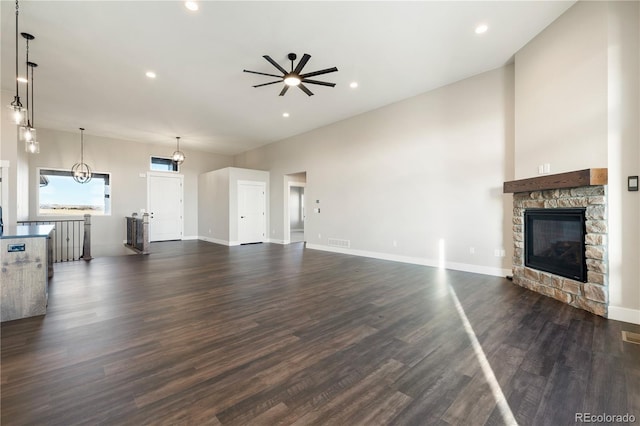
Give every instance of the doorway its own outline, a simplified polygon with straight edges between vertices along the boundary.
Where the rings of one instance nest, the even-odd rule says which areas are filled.
[[[247,244],[264,242],[266,230],[266,199],[265,194],[266,186],[265,182],[253,181],[238,181],[238,239],[240,244]]]
[[[306,176],[306,171],[293,174],[285,175],[285,193],[289,195],[285,197],[285,204],[284,208],[285,214],[285,224],[284,237],[285,243],[305,242],[306,207],[305,202]]]
[[[183,176],[172,174],[147,172],[147,207],[149,214],[149,242],[175,240],[181,240],[183,233]]]
[[[304,235],[304,224],[305,214],[304,191],[305,187],[291,184],[289,194],[289,218],[290,240],[292,242],[302,242],[305,240]]]

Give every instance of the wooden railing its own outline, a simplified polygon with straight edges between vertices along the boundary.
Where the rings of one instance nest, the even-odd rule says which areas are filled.
[[[92,259],[91,252],[91,215],[85,214],[83,219],[61,220],[42,220],[18,221],[18,225],[27,225],[31,224],[38,225],[50,224],[55,226],[51,238],[52,254],[53,262],[57,263],[81,260],[88,261]]]
[[[148,233],[149,225],[149,217],[148,213],[144,213],[142,217],[126,217],[127,229],[127,241],[125,246],[135,251],[140,254],[149,254],[149,237]]]

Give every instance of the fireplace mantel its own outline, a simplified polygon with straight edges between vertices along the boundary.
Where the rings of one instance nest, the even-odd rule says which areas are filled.
[[[578,187],[603,185],[607,185],[608,181],[608,168],[592,168],[582,170],[536,177],[505,182],[503,186],[503,193],[515,193]]]

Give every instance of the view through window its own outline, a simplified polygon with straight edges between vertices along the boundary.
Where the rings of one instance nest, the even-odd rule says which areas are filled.
[[[83,184],[76,182],[73,178],[72,172],[68,170],[62,170],[40,169],[39,208],[39,215],[82,215],[86,214],[97,215],[111,215],[110,184],[110,174],[94,172],[90,181]]]

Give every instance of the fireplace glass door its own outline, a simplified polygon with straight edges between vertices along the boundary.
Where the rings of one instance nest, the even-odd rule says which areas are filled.
[[[585,209],[526,209],[525,214],[525,266],[583,282],[587,281],[585,253]]]

